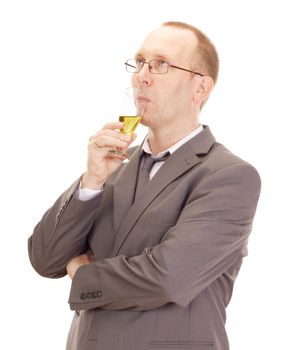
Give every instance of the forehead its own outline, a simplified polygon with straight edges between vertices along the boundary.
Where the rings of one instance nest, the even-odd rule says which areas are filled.
[[[162,57],[175,60],[186,62],[187,62],[191,59],[194,49],[197,44],[197,39],[194,33],[187,29],[182,29],[168,26],[164,26],[157,29],[152,32],[147,36],[139,49],[136,54],[136,56],[143,56],[146,60],[151,59],[155,57]]]

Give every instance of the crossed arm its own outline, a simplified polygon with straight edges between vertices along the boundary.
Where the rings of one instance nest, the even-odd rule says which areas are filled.
[[[89,249],[87,252],[76,257],[71,260],[66,267],[67,273],[70,277],[72,280],[74,276],[79,267],[95,262],[95,260],[91,251]]]
[[[160,244],[151,248],[146,248],[141,255],[128,257],[122,255],[98,261],[94,261],[91,253],[82,251],[79,255],[73,254],[74,258],[65,262],[66,270],[72,279],[70,302],[72,309],[85,309],[99,307],[107,309],[115,309],[132,308],[138,310],[145,310],[157,307],[171,301],[184,306],[200,292],[242,258],[254,215],[260,190],[260,181],[255,171],[250,167],[231,169],[227,176],[216,174],[206,180],[200,189],[198,197],[193,195],[184,209],[176,225],[168,230]],[[102,297],[95,300],[82,300],[80,296],[85,291],[98,290],[102,288]],[[227,194],[222,194],[226,188]]]

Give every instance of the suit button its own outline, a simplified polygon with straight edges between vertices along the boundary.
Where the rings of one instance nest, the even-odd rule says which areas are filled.
[[[102,291],[100,290],[95,290],[97,291],[87,292],[82,292],[80,296],[81,299],[84,300],[89,299],[93,299],[100,298],[102,295]]]
[[[92,292],[92,298],[94,299],[98,298],[102,296],[102,291],[101,290],[97,290],[97,291]]]

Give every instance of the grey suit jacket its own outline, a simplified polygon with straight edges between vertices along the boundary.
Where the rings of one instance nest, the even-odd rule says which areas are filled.
[[[140,158],[141,147],[134,148],[129,163],[123,165],[107,180],[102,196],[83,202],[77,199],[75,194],[79,181],[73,184],[44,215],[29,239],[29,253],[31,262],[37,272],[46,277],[63,277],[66,273],[66,265],[74,257],[91,248],[97,262],[79,268],[72,281],[69,299],[70,306],[75,312],[67,343],[67,350],[133,350],[158,349],[227,350],[229,346],[225,329],[226,309],[231,297],[233,286],[243,258],[247,253],[246,247],[260,191],[260,179],[256,170],[250,165],[234,155],[222,145],[216,142],[207,126],[203,131],[178,149],[164,164],[144,191],[144,195],[133,204],[133,199]]]

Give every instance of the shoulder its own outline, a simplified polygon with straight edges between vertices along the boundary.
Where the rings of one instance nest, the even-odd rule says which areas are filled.
[[[248,184],[248,189],[252,188],[260,191],[261,183],[261,179],[259,174],[256,168],[251,164],[245,160],[231,152],[230,150],[220,143],[215,142],[212,148],[208,154],[204,158],[202,162],[204,166],[208,168],[208,173],[209,177],[217,179],[221,181],[220,185],[224,184],[233,183]]]

